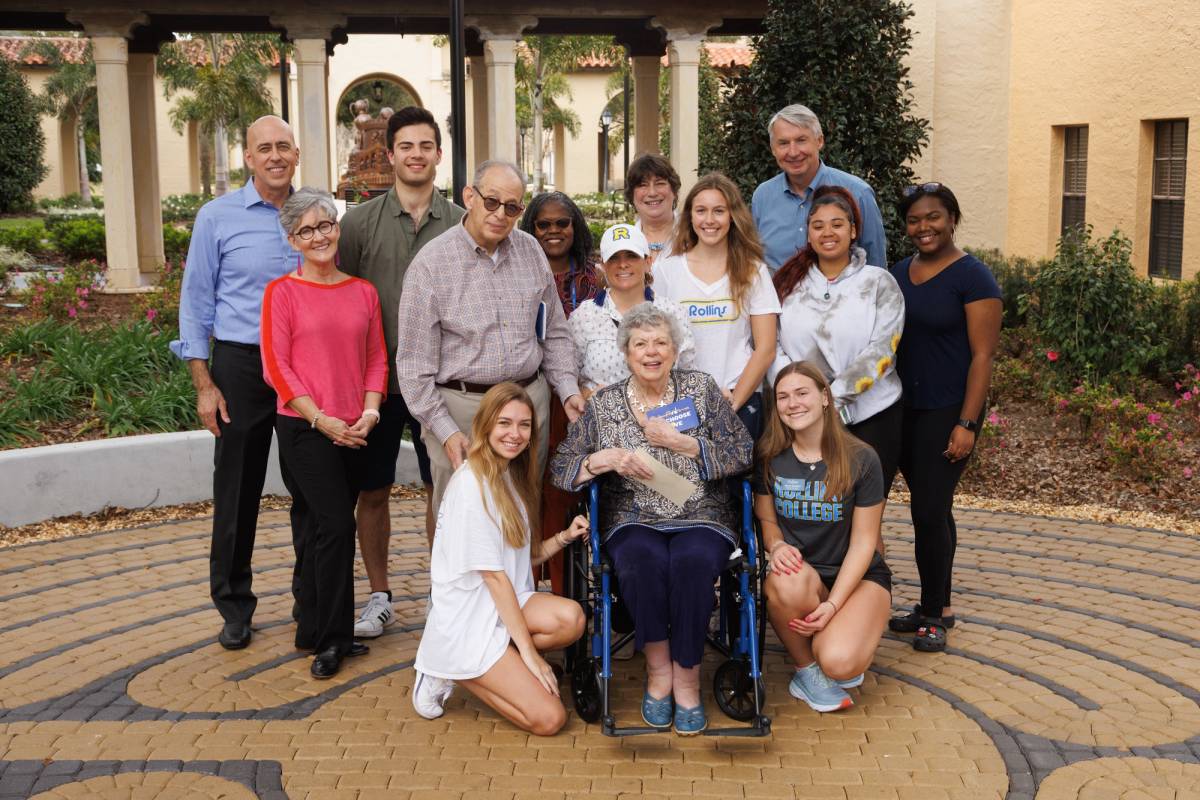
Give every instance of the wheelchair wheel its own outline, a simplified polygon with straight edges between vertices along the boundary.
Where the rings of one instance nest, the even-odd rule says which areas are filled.
[[[751,678],[749,662],[743,659],[728,659],[718,668],[714,676],[714,692],[716,701],[722,712],[732,719],[745,722],[753,720],[756,714],[755,691],[758,697],[758,713],[765,707],[765,688],[761,679],[756,681]]]
[[[595,663],[590,659],[583,658],[578,661],[571,675],[571,690],[575,708],[580,718],[588,723],[594,723],[599,720],[601,713],[601,702],[599,681]]]

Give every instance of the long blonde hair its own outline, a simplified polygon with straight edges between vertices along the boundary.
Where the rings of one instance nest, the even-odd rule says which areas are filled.
[[[691,215],[696,195],[705,190],[716,190],[724,196],[730,216],[730,227],[727,237],[728,258],[727,269],[733,301],[736,309],[741,312],[758,273],[758,267],[764,258],[764,253],[751,213],[735,183],[721,172],[711,172],[700,178],[687,194],[678,224],[672,249],[675,254],[684,254],[695,247],[699,240],[691,222]]]
[[[526,545],[528,528],[526,522],[540,507],[536,457],[539,435],[536,412],[533,402],[524,389],[512,382],[503,382],[492,387],[484,396],[472,424],[471,442],[468,451],[467,460],[479,481],[486,508],[485,488],[491,495],[501,519],[492,521],[500,526],[505,543],[514,548],[520,548]],[[533,422],[528,446],[515,458],[507,462],[492,449],[489,439],[504,406],[513,401],[519,401],[529,409]],[[518,500],[523,504],[525,512],[524,519],[517,504]],[[503,479],[506,472],[512,483]]]
[[[820,439],[821,456],[827,467],[826,479],[826,498],[842,498],[852,487],[856,479],[854,457],[858,450],[866,445],[846,429],[836,410],[829,384],[821,370],[808,361],[792,362],[780,371],[772,385],[771,406],[764,433],[756,445],[756,455],[768,486],[775,482],[770,465],[773,459],[793,445],[794,432],[785,426],[774,401],[774,390],[784,378],[793,375],[808,377],[815,383],[819,391],[827,400],[822,413],[822,431]]]

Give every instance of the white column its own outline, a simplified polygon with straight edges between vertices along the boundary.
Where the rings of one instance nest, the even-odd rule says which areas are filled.
[[[632,56],[633,92],[635,106],[634,151],[633,155],[659,152],[659,123],[660,111],[658,95],[661,56]]]
[[[473,162],[470,168],[472,172],[477,165],[488,159],[489,154],[488,86],[487,69],[484,55],[469,57],[471,80],[472,138],[472,148]]]
[[[121,35],[96,35],[91,37],[95,65],[102,161],[104,168],[104,183],[107,277],[108,289],[118,291],[127,291],[141,287],[139,263],[131,124],[127,40]]]
[[[513,161],[517,160],[516,87],[515,67],[517,38],[496,38],[485,41],[485,57],[487,76],[487,120],[489,157]]]
[[[681,194],[686,194],[698,178],[698,144],[699,116],[698,101],[700,50],[703,39],[697,35],[668,41],[669,82],[671,98],[670,105],[670,158],[681,178]]]
[[[163,237],[156,127],[155,90],[156,55],[148,53],[131,53],[128,66],[131,137],[132,152],[139,155],[133,162],[133,185],[136,201],[135,206],[138,264],[140,272],[146,275],[146,283],[150,283],[165,261]]]
[[[295,38],[294,43],[294,59],[298,76],[298,102],[293,126],[297,131],[301,156],[299,168],[302,185],[331,191],[328,85],[328,64],[325,39],[321,38]]]

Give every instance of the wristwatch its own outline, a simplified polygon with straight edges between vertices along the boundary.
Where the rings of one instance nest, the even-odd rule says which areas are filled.
[[[978,423],[974,420],[962,418],[957,421],[957,425],[962,427],[971,432],[977,432],[979,428]]]

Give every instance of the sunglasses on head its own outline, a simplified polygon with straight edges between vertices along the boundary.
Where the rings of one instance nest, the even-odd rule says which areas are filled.
[[[536,229],[541,232],[546,232],[552,229],[565,230],[571,228],[572,222],[570,218],[566,217],[552,219],[537,219],[534,223]]]
[[[479,196],[488,212],[493,212],[503,206],[505,215],[511,218],[516,217],[524,211],[525,206],[515,201],[505,202],[494,196],[484,196],[479,188],[473,185],[472,188]]]
[[[903,190],[903,196],[907,198],[919,193],[933,193],[943,188],[943,184],[936,182],[926,182],[928,183],[910,185]]]

